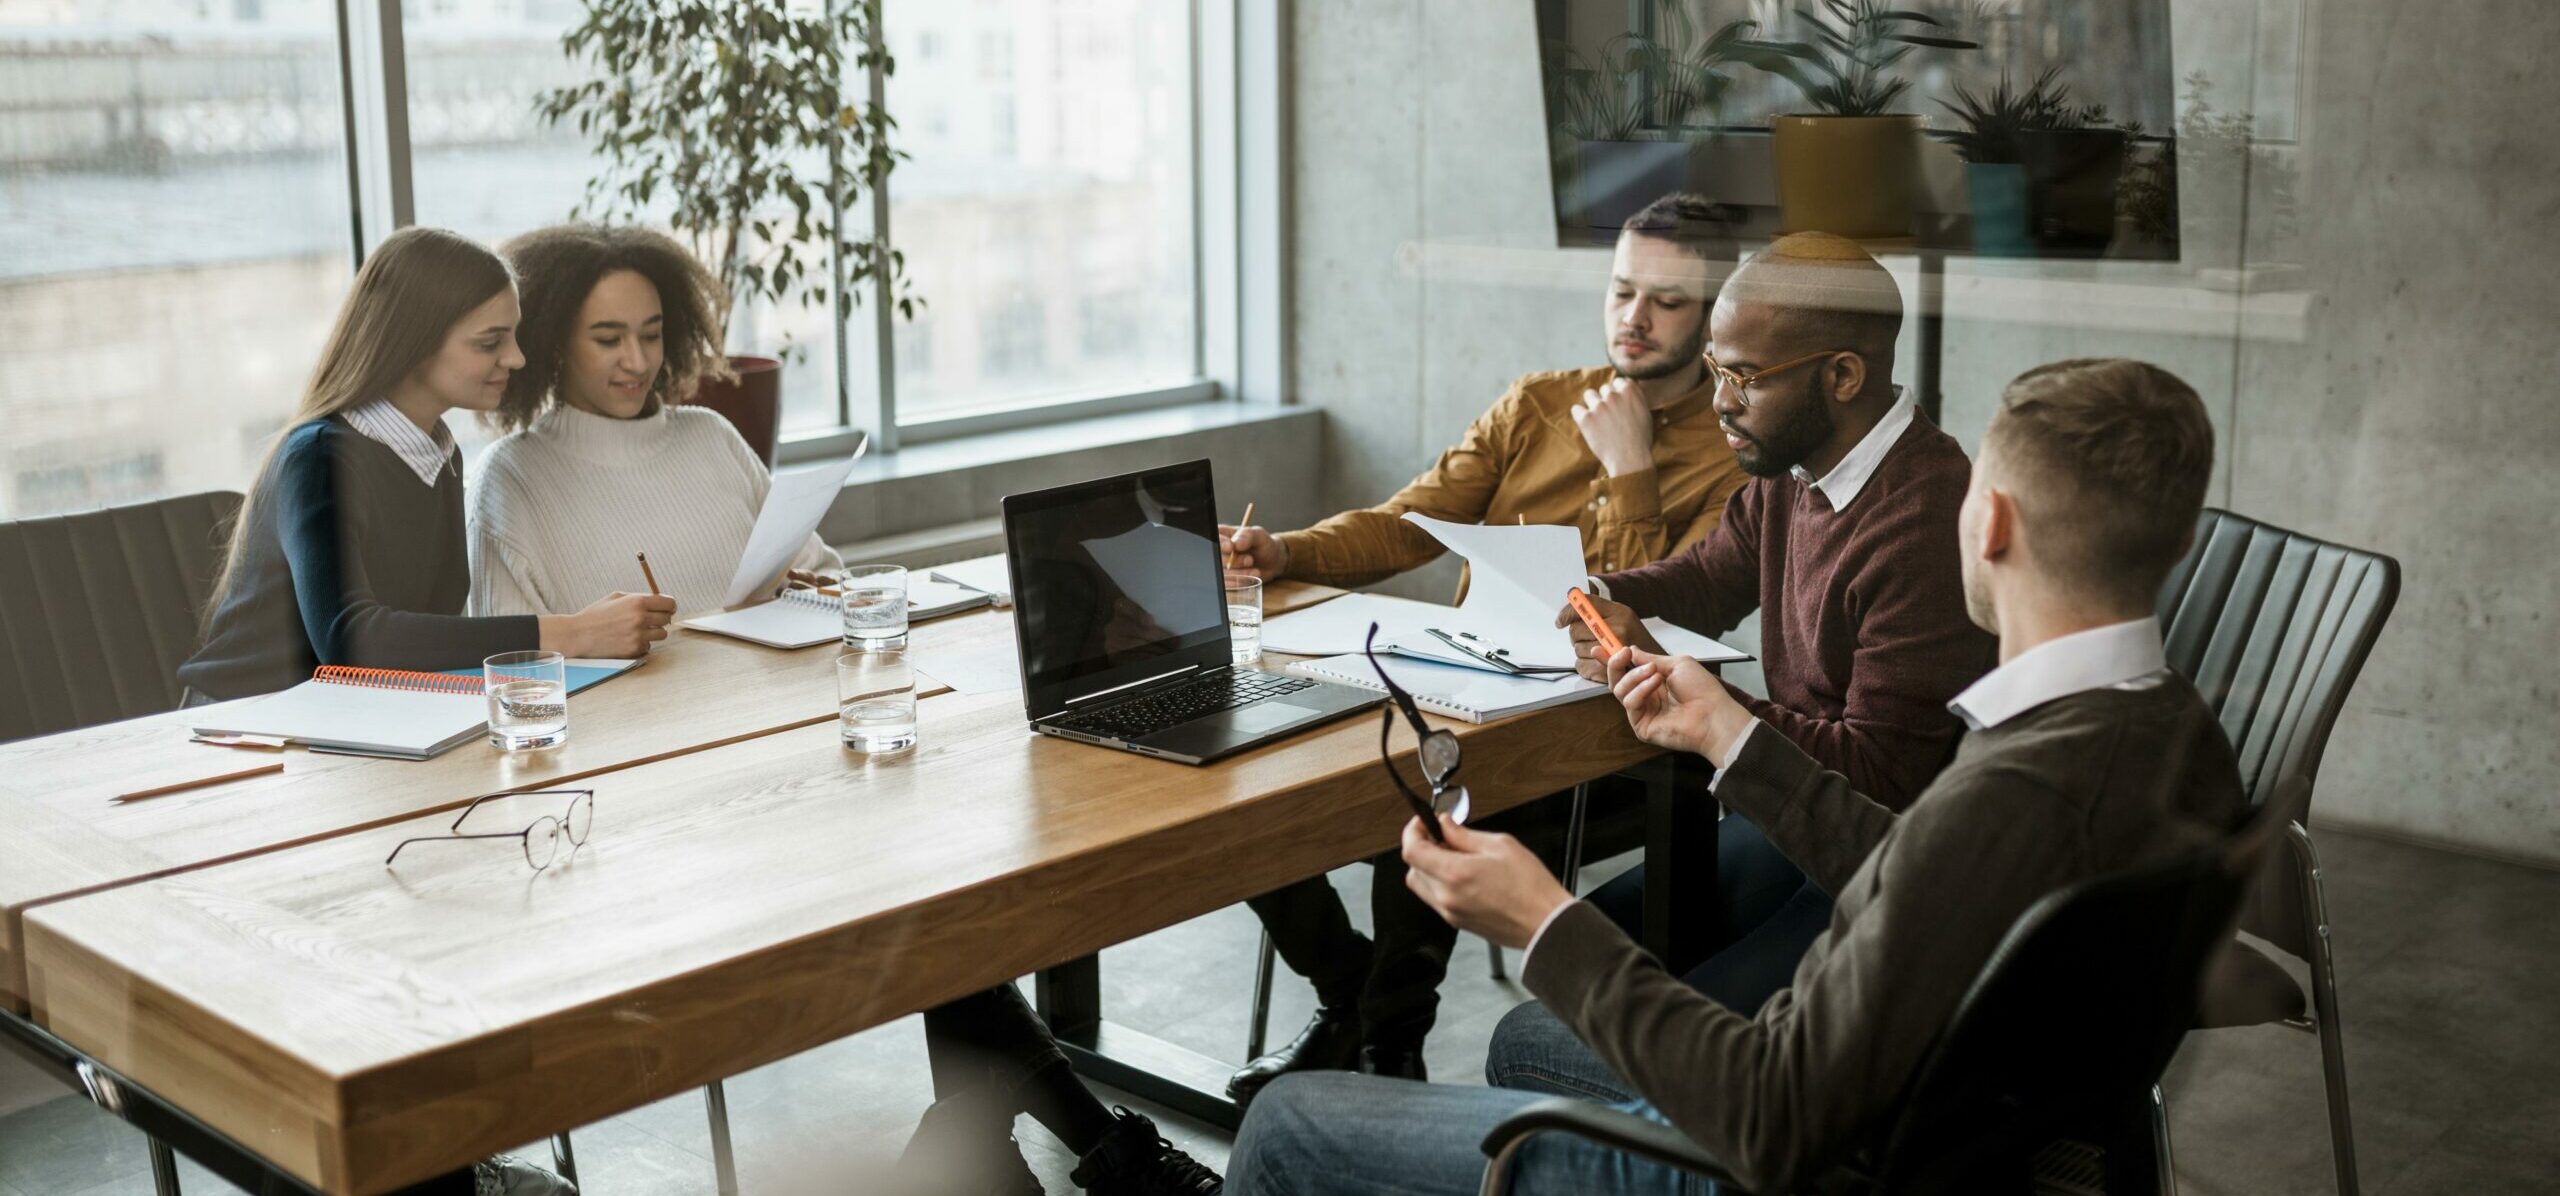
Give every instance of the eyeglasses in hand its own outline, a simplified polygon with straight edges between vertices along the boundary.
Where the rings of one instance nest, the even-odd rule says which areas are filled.
[[[1453,783],[1460,764],[1460,743],[1449,730],[1431,728],[1424,720],[1411,694],[1389,676],[1375,656],[1374,641],[1380,627],[1372,622],[1363,651],[1391,698],[1391,707],[1382,711],[1381,752],[1389,777],[1434,842],[1446,843],[1436,816],[1446,814],[1454,823],[1465,824],[1471,809],[1471,798],[1465,786]],[[1390,738],[1399,709],[1419,740],[1417,756],[1431,793],[1428,802],[1412,789],[1398,772],[1391,749]]]
[[[572,854],[586,842],[592,819],[593,789],[551,789],[487,794],[473,800],[452,822],[453,834],[413,838],[402,841],[384,861],[388,868],[402,850],[413,843],[511,839],[520,840],[526,862],[537,874],[553,863],[563,838],[569,842]],[[520,831],[501,833],[459,833],[463,822],[483,803],[495,798],[564,795],[571,799],[560,816],[542,815]]]

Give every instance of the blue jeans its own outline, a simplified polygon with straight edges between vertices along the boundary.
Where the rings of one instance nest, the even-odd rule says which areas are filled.
[[[1477,1192],[1488,1159],[1479,1147],[1490,1128],[1520,1108],[1547,1098],[1536,1092],[1435,1084],[1339,1072],[1286,1074],[1256,1097],[1238,1133],[1223,1189],[1231,1196],[1352,1196],[1463,1196]],[[1566,1135],[1547,1133],[1532,1138],[1516,1157],[1510,1191],[1525,1196],[1600,1194],[1699,1196],[1717,1191],[1712,1182]],[[1659,1122],[1660,1115],[1643,1101],[1621,1101],[1613,1107]]]

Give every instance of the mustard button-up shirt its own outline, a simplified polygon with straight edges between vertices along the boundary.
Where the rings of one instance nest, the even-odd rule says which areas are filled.
[[[1614,572],[1661,559],[1704,537],[1720,523],[1728,498],[1748,481],[1722,436],[1712,404],[1714,377],[1654,413],[1653,469],[1611,478],[1584,441],[1570,414],[1581,395],[1613,378],[1611,368],[1534,373],[1521,378],[1428,470],[1379,506],[1339,513],[1309,528],[1278,535],[1290,556],[1285,576],[1327,585],[1361,587],[1431,562],[1445,551],[1438,541],[1400,517],[1409,511],[1460,523],[1571,524],[1580,527],[1590,573]]]

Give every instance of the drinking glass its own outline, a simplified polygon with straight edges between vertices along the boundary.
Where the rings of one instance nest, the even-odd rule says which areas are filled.
[[[1245,665],[1258,662],[1261,652],[1261,631],[1263,616],[1261,579],[1250,573],[1228,572],[1225,576],[1225,602],[1231,638],[1232,664]]]
[[[917,743],[916,695],[912,665],[903,648],[863,649],[842,654],[836,661],[841,737],[847,748],[869,756],[905,751]]]
[[[890,565],[873,565],[847,569],[842,586],[843,643],[846,647],[866,651],[904,649],[909,630],[906,568]]]
[[[567,693],[564,656],[550,651],[514,651],[493,655],[483,660],[490,740],[500,751],[517,752],[551,748],[565,742],[567,726]]]

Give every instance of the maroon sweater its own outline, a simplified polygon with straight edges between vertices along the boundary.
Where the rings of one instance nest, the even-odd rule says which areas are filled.
[[[1819,765],[1846,775],[1851,786],[1896,810],[1907,806],[1950,760],[1963,726],[1945,704],[1996,663],[1996,640],[1970,622],[1962,592],[1957,516],[1969,481],[1970,463],[1954,439],[1916,415],[1847,508],[1837,513],[1820,493],[1792,476],[1756,479],[1730,498],[1719,529],[1672,558],[1601,577],[1613,600],[1704,634],[1721,635],[1756,608],[1762,612],[1762,661],[1769,699],[1737,695],[1762,720],[1794,742]]]

